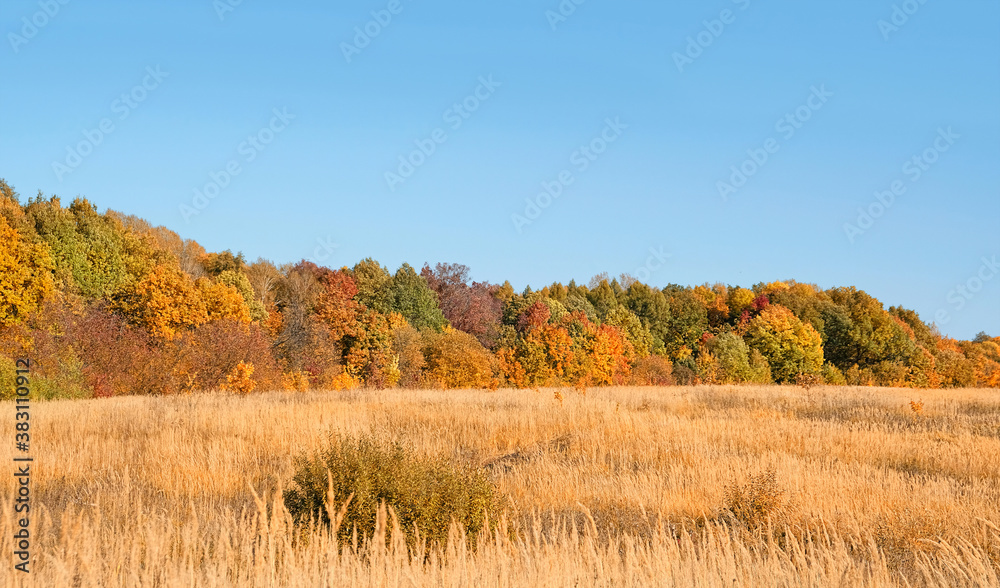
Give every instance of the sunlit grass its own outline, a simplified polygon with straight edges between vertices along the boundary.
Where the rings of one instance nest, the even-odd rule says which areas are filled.
[[[833,387],[713,387],[538,390],[456,391],[407,390],[139,397],[38,403],[33,408],[33,572],[29,581],[0,565],[0,585],[71,586],[413,586],[734,585],[948,585],[997,586],[1000,579],[1000,399],[995,390],[921,390]],[[405,444],[417,454],[484,468],[506,508],[500,531],[471,550],[456,532],[442,552],[409,552],[401,534],[390,550],[338,544],[322,529],[308,530],[302,542],[279,498],[294,474],[295,457],[321,449],[332,430],[351,438],[367,434]],[[0,552],[12,553],[14,477],[0,477]],[[0,431],[9,431],[11,443],[0,443],[0,461],[12,463],[13,410],[0,411]],[[379,531],[392,536],[392,513],[384,514]]]

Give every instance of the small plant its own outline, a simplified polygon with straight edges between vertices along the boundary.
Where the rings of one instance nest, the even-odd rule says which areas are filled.
[[[558,401],[562,406],[563,400],[563,396],[560,390],[556,389],[554,392],[554,400]]]
[[[808,391],[811,387],[817,386],[823,383],[823,378],[819,375],[811,373],[800,373],[795,376],[795,384]]]
[[[919,417],[923,415],[924,404],[921,399],[916,401],[910,400],[909,404],[911,412],[916,416]]]
[[[360,381],[346,372],[342,372],[334,377],[331,382],[331,388],[338,391],[343,390],[350,390],[360,387]]]
[[[768,521],[774,521],[780,517],[785,506],[784,496],[786,492],[777,484],[775,468],[771,467],[765,471],[752,476],[745,484],[735,484],[727,488],[724,504],[724,513],[734,520],[740,523],[747,529],[752,531],[757,530],[767,525]]]
[[[283,493],[285,506],[298,524],[307,525],[313,519],[332,526],[341,541],[348,541],[356,528],[358,534],[370,537],[374,534],[379,509],[383,504],[393,509],[410,544],[414,545],[417,529],[420,539],[444,544],[452,522],[458,522],[473,539],[485,525],[488,518],[496,518],[497,502],[494,489],[484,471],[468,466],[464,467],[443,459],[419,457],[399,443],[387,443],[368,436],[355,439],[333,436],[326,448],[312,456],[299,459],[290,490]],[[331,521],[330,513],[339,510],[346,501],[347,507],[337,521]]]
[[[297,371],[288,373],[282,375],[282,386],[285,391],[290,392],[296,391],[301,392],[309,391],[309,374],[303,371]]]
[[[254,367],[252,363],[240,361],[226,377],[227,383],[225,388],[239,394],[244,395],[248,394],[256,388],[256,383],[252,378]]]

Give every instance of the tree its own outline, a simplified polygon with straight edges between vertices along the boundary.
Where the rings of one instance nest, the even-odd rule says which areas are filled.
[[[257,299],[247,276],[243,271],[225,270],[217,276],[216,283],[231,287],[237,291],[242,298],[247,308],[250,319],[254,322],[259,322],[267,320],[267,311],[262,301]]]
[[[670,320],[663,333],[663,342],[669,356],[675,359],[680,359],[683,348],[690,350],[696,348],[702,336],[708,330],[708,321],[707,310],[700,300],[692,291],[676,285],[670,285],[663,291],[669,305],[670,315]]]
[[[432,329],[440,332],[447,323],[446,319],[438,305],[438,299],[436,294],[429,286],[426,280],[415,272],[410,265],[404,263],[392,278],[389,295],[391,309],[399,313],[413,326],[418,329]]]
[[[392,278],[386,269],[373,259],[367,258],[354,265],[351,274],[358,288],[357,300],[364,306],[377,312],[385,314],[392,312],[391,289]]]
[[[46,245],[38,243],[32,243],[23,239],[19,233],[10,226],[4,217],[0,215],[0,243],[4,243],[0,250],[0,326],[8,326],[22,321],[25,317],[38,309],[41,303],[55,291],[52,276],[54,266]]]
[[[619,327],[630,343],[636,357],[645,357],[652,352],[654,340],[649,330],[638,317],[623,306],[619,306],[609,312],[605,318],[604,324]]]
[[[844,312],[837,325],[825,327],[827,358],[841,369],[846,369],[855,364],[863,369],[884,361],[895,362],[904,362],[913,355],[916,345],[914,339],[897,320],[885,310],[880,302],[863,291],[852,287],[831,289],[827,292],[833,302],[841,307]]]
[[[428,377],[443,388],[483,388],[491,386],[494,378],[493,371],[494,359],[473,335],[451,328],[446,328],[440,333],[429,331],[424,333],[424,355],[426,359]]]
[[[185,330],[196,327],[208,321],[208,313],[204,302],[192,279],[174,265],[158,265],[144,278],[136,284],[123,288],[113,297],[112,308],[121,313],[132,323],[144,328],[156,337],[163,340],[173,339]]]
[[[438,263],[433,271],[427,264],[422,268],[421,275],[427,282],[430,288],[437,294],[439,306],[446,320],[455,328],[471,334],[485,347],[492,349],[495,345],[498,338],[504,300],[509,300],[514,296],[512,288],[507,284],[504,294],[500,294],[501,288],[487,283],[477,282],[468,283],[470,270],[464,265]]]
[[[242,253],[234,255],[229,249],[220,253],[209,253],[204,256],[201,261],[204,270],[209,276],[216,277],[225,272],[242,272],[246,266],[245,259]]]
[[[652,289],[644,284],[637,282],[629,287],[625,300],[625,306],[637,316],[653,337],[652,349],[657,353],[664,348],[664,340],[670,327],[671,317],[669,303],[661,291]]]
[[[26,215],[31,220],[40,239],[48,245],[55,265],[54,280],[61,290],[91,298],[105,298],[121,287],[135,282],[151,270],[154,265],[168,263],[168,256],[154,249],[152,241],[130,231],[112,214],[100,215],[89,201],[81,198],[75,199],[69,208],[63,208],[58,196],[47,200],[40,196],[31,200],[25,208]]]
[[[593,289],[592,287],[586,296],[595,309],[599,319],[603,320],[608,313],[619,304],[618,298],[613,287],[606,279],[602,279]]]
[[[771,368],[774,379],[779,382],[792,381],[797,374],[819,374],[823,363],[823,349],[820,335],[811,325],[802,323],[789,309],[779,305],[770,305],[750,321],[745,337],[746,342],[751,348],[756,349],[766,358]]]
[[[761,354],[754,362],[751,362],[752,353],[749,347],[741,337],[730,331],[711,338],[705,343],[705,351],[711,355],[716,363],[717,380],[713,383],[727,384],[734,383],[770,383],[770,371]]]
[[[730,310],[730,320],[737,320],[742,314],[751,304],[756,297],[752,291],[741,287],[728,289],[727,305]]]
[[[242,323],[247,323],[251,322],[250,310],[244,298],[236,288],[221,282],[213,282],[207,278],[200,278],[194,282],[203,303],[206,314],[206,322],[229,319]]]

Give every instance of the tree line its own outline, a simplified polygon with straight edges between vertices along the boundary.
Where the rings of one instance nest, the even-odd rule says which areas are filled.
[[[439,263],[419,270],[405,263],[393,273],[371,258],[336,270],[306,261],[278,266],[262,258],[252,262],[230,251],[211,252],[165,228],[111,210],[101,213],[83,197],[64,207],[59,198],[39,195],[22,204],[16,191],[0,179],[0,394],[11,394],[15,358],[29,355],[38,366],[35,388],[45,397],[77,397],[180,393],[203,389],[286,390],[410,387],[460,388],[759,383],[813,383],[923,387],[1000,387],[1000,338],[981,334],[969,342],[944,337],[910,309],[889,307],[854,286],[826,289],[792,280],[756,284],[749,288],[721,284],[654,287],[628,277],[597,276],[586,285],[556,282],[538,290],[515,291],[510,285],[472,281],[465,265]]]

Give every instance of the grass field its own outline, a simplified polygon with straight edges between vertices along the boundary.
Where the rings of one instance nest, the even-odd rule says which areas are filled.
[[[515,391],[374,391],[137,397],[39,403],[33,406],[32,572],[29,576],[0,565],[0,586],[783,586],[1000,586],[1000,394],[995,390],[937,390],[704,386],[573,390]],[[456,531],[446,546],[408,552],[398,532],[387,550],[382,543],[337,545],[326,531],[315,529],[300,541],[279,498],[294,473],[293,457],[318,448],[332,430],[351,436],[368,433],[402,442],[427,456],[444,456],[485,469],[493,480],[507,512],[495,534],[480,537],[475,549]],[[15,478],[0,476],[0,550],[8,563],[13,551]],[[0,414],[0,459],[12,469],[14,421],[11,403]],[[377,532],[393,534],[391,516]]]

